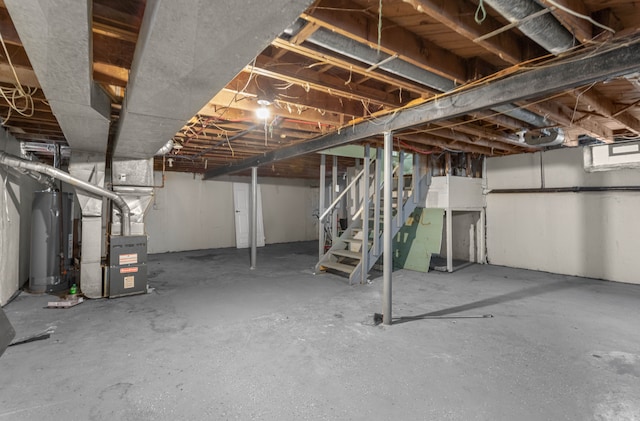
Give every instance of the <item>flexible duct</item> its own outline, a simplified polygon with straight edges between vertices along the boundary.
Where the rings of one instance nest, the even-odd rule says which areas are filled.
[[[163,156],[167,154],[172,150],[174,146],[173,139],[170,139],[168,142],[155,153],[155,156]]]
[[[557,55],[568,50],[573,47],[574,43],[573,37],[560,23],[553,15],[547,13],[520,24],[518,27],[524,34],[551,53]],[[532,0],[485,0],[491,7],[507,19],[512,23],[516,23],[525,18],[535,13],[542,11],[542,7]]]
[[[76,178],[65,172],[48,165],[38,162],[27,161],[4,152],[0,152],[0,164],[5,165],[9,167],[46,174],[51,177],[62,181],[86,191],[90,193],[111,199],[120,210],[122,219],[123,233],[124,236],[129,236],[131,232],[130,213],[130,209],[121,196],[111,191]]]

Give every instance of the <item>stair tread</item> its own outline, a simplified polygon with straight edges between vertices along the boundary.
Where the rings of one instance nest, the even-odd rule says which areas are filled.
[[[341,263],[328,261],[320,264],[321,267],[323,267],[336,270],[350,274],[351,273],[355,270],[355,266],[353,266]]]
[[[352,238],[344,238],[340,240],[348,243],[361,244],[362,244],[363,240],[362,239]],[[370,244],[372,244],[372,240],[370,238],[368,242]]]
[[[361,258],[361,254],[362,253],[349,250],[334,250],[330,252],[335,255],[336,255],[353,259],[359,259]]]
[[[350,238],[344,238],[343,241],[353,243],[362,243],[362,239]]]

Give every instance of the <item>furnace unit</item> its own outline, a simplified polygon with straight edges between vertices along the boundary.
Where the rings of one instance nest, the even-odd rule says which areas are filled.
[[[146,293],[147,291],[147,238],[145,234],[141,236],[114,236],[110,237],[109,255],[109,272],[107,293],[110,298]]]

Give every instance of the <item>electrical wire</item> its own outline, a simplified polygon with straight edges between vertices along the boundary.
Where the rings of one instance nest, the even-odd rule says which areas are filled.
[[[614,34],[617,32],[615,30],[596,21],[589,16],[584,15],[577,12],[553,0],[545,0],[545,2],[550,4],[563,11],[574,16],[588,21],[594,25]]]
[[[392,110],[383,110],[362,118],[352,120],[349,125],[371,120],[379,120],[383,115],[393,114],[393,118],[400,111],[404,109],[450,97],[455,94],[492,82],[523,71],[551,67],[554,62],[561,60],[565,63],[576,62],[589,57],[598,52],[605,52],[616,49],[621,45],[630,45],[640,42],[640,39],[621,39],[613,41],[609,41],[602,43],[598,43],[587,55],[580,55],[572,59],[566,59],[570,56],[585,52],[584,46],[577,51],[578,47],[574,47],[569,54],[558,57],[551,55],[531,60],[515,65],[496,73],[457,87],[449,91],[435,95],[427,99],[421,98],[416,99]],[[566,95],[564,91],[544,98],[527,104],[529,106],[552,99]],[[488,118],[486,115],[481,118],[477,118],[445,126],[444,128],[453,127]],[[497,112],[488,116],[489,117],[506,114],[503,112]],[[435,130],[438,128],[432,128],[425,131]],[[523,105],[517,108],[525,108]],[[348,126],[343,126],[339,130]]]
[[[7,116],[3,119],[2,124],[5,125],[11,116],[11,110],[12,110],[25,117],[32,117],[34,114],[34,106],[33,95],[37,92],[37,88],[25,90],[20,83],[20,81],[1,33],[0,34],[0,41],[8,63],[15,80],[14,87],[10,88],[0,86],[0,94],[10,107]],[[20,100],[24,101],[22,105],[17,105]]]
[[[378,25],[377,29],[378,33],[377,46],[377,51],[379,55],[381,48],[382,28],[382,11],[383,1],[379,0],[378,19]]]
[[[479,0],[478,8],[477,9],[474,16],[475,22],[478,24],[482,24],[486,18],[487,14],[486,15],[486,10],[484,6],[483,0]]]

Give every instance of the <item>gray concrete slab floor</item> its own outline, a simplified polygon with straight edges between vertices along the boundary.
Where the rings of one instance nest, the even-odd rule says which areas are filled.
[[[373,279],[371,284],[350,286],[340,276],[311,274],[317,251],[313,242],[267,246],[258,250],[258,270],[250,271],[248,250],[223,249],[150,255],[149,265],[151,294],[108,300],[91,300],[66,310],[43,308],[52,297],[23,294],[4,308],[20,337],[52,327],[55,331],[49,339],[10,347],[0,359],[0,420],[547,420],[640,420],[640,286],[476,264],[454,273],[419,273],[401,270],[394,273],[394,326],[372,326],[373,314],[381,309],[382,278]],[[463,318],[491,314],[494,318]]]

